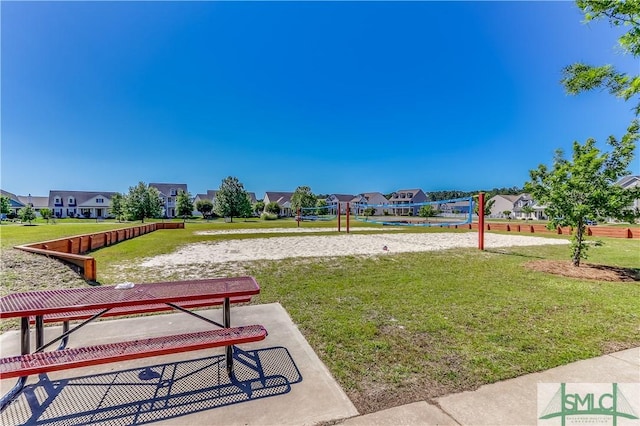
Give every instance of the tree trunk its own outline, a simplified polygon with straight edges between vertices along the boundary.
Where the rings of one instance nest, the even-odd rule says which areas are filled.
[[[578,225],[576,229],[576,242],[575,240],[576,247],[574,248],[574,252],[572,262],[574,267],[579,267],[580,263],[583,240],[584,226]]]

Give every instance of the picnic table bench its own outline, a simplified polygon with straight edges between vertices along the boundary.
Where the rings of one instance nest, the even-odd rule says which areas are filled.
[[[233,374],[233,345],[263,340],[268,334],[262,325],[231,327],[230,310],[231,304],[250,300],[251,296],[259,293],[260,287],[253,277],[238,277],[172,282],[136,284],[129,288],[107,286],[14,293],[0,298],[0,319],[21,318],[21,355],[0,358],[0,379],[18,378],[18,382],[0,401],[0,411],[20,393],[29,375],[94,365],[224,346],[227,371],[231,379]],[[65,341],[73,332],[100,317],[170,310],[182,311],[217,327],[211,330],[133,340],[76,348],[65,348],[63,344],[56,351],[44,351],[56,342]],[[220,323],[188,310],[195,307],[209,306],[222,303],[224,320]],[[44,343],[44,322],[63,322],[63,330],[60,335]],[[30,324],[35,324],[35,351],[30,350]],[[69,320],[85,320],[69,330]]]

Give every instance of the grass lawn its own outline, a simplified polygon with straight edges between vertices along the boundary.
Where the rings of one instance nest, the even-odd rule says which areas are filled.
[[[626,348],[640,346],[640,282],[603,282],[565,278],[523,268],[525,262],[536,259],[569,259],[569,246],[508,247],[498,250],[457,249],[435,252],[395,254],[377,257],[345,257],[251,262],[243,267],[261,283],[262,292],[252,303],[280,302],[362,413],[458,391]],[[99,282],[114,283],[119,264],[169,252],[187,243],[230,238],[262,238],[271,234],[205,236],[192,234],[196,230],[257,227],[297,227],[294,221],[270,221],[218,223],[188,223],[185,230],[162,230],[97,251]],[[59,224],[33,227],[1,226],[2,247],[86,232],[108,224],[64,225]],[[605,246],[590,248],[588,262],[640,269],[640,240],[600,238]],[[132,267],[126,279],[133,281],[148,281],[146,274]],[[413,228],[409,232],[442,232],[434,229]],[[332,226],[328,223],[305,224],[309,227]]]

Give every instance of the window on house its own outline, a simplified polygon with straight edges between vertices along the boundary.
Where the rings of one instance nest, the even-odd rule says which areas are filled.
[[[175,196],[176,194],[176,189],[171,189],[170,191],[170,195]]]
[[[56,197],[54,202],[56,203],[54,204],[59,204],[61,203],[61,199],[58,197]]]
[[[408,193],[407,196],[407,198],[412,198],[413,197],[413,193]]]
[[[73,197],[69,197],[68,201],[70,205],[74,204],[74,199]]]
[[[167,200],[167,202],[171,203],[173,200],[171,197],[168,197]]]
[[[102,198],[97,198],[96,201],[96,203],[104,203],[104,199]]]

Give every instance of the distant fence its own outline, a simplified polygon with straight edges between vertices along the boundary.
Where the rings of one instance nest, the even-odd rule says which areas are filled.
[[[485,223],[485,231],[500,231],[526,233],[540,233],[564,235],[571,235],[571,228],[567,227],[559,227],[553,230],[549,230],[546,226],[541,224],[515,223]],[[622,238],[640,238],[640,227],[631,228],[598,226],[587,226],[587,236]],[[462,229],[478,229],[478,223],[450,226],[451,228]]]
[[[184,222],[174,222],[166,223],[155,223],[143,224],[127,228],[99,232],[28,244],[18,246],[14,248],[26,251],[60,259],[80,267],[85,279],[95,281],[97,277],[96,262],[94,258],[84,254],[86,253],[149,233],[161,229],[173,229],[184,228]]]

